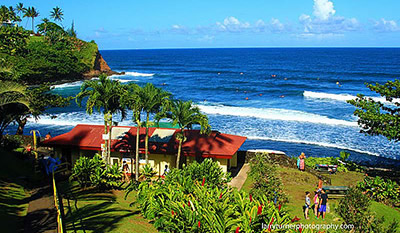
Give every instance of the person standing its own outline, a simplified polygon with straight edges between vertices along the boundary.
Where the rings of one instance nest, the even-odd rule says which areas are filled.
[[[323,188],[321,191],[321,195],[320,202],[319,200],[320,206],[318,215],[318,219],[320,216],[322,211],[322,218],[324,221],[326,214],[326,208],[328,200],[328,196]]]
[[[315,194],[314,197],[313,202],[314,200],[314,211],[315,217],[317,220],[319,205],[320,194],[319,191],[315,191],[314,194]]]
[[[310,196],[310,192],[306,191],[305,202],[304,215],[306,219],[309,219],[308,214],[309,209],[311,204]]]
[[[125,182],[130,182],[130,180],[128,176],[128,174],[130,170],[128,165],[124,159],[122,168],[123,174],[122,180],[123,182],[127,181]]]
[[[305,159],[306,157],[304,153],[302,152],[298,159],[298,167],[300,171],[304,171],[305,169]]]

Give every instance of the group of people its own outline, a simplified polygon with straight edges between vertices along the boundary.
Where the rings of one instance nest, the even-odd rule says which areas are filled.
[[[318,218],[322,216],[323,221],[324,220],[326,215],[328,199],[328,196],[325,189],[321,188],[323,183],[321,178],[320,176],[318,183],[318,188],[314,193],[313,201],[313,205],[311,205],[310,192],[306,191],[305,196],[305,198],[304,215],[306,219],[309,219],[308,215],[309,209],[313,209],[314,211],[315,219],[320,219]]]

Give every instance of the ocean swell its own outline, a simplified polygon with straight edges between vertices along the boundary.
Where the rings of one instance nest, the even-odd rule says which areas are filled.
[[[320,124],[335,125],[340,125],[353,127],[357,127],[357,122],[345,121],[347,120],[334,119],[324,116],[316,114],[310,113],[294,110],[281,109],[273,108],[263,108],[241,107],[236,107],[220,105],[198,105],[201,111],[207,114],[222,115],[227,115],[245,117],[252,117],[271,120],[290,121],[304,122]]]

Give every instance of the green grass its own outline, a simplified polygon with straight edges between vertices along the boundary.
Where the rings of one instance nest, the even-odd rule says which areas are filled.
[[[28,163],[15,157],[15,155],[0,148],[0,162],[3,166],[0,170],[0,220],[1,232],[17,232],[23,228],[23,221],[28,209],[29,199],[30,195],[27,189],[28,183],[24,178],[31,176],[31,170]]]
[[[135,193],[131,193],[125,201],[124,196],[124,191],[119,191],[99,192],[90,189],[86,190],[82,190],[76,185],[65,184],[61,188],[65,192],[67,188],[72,191],[73,195],[77,200],[76,204],[71,196],[70,199],[64,198],[63,202],[66,216],[65,219],[68,232],[97,232],[133,232],[144,233],[157,232],[157,230],[145,219],[140,215],[140,210],[134,205],[130,206],[135,200]]]
[[[377,217],[384,217],[385,221],[384,223],[385,227],[386,227],[394,220],[400,221],[400,211],[397,209],[389,207],[381,203],[380,203],[373,201],[372,201],[370,209],[373,213],[375,213]]]
[[[284,168],[278,167],[277,171],[283,185],[283,191],[287,194],[289,201],[283,208],[288,211],[291,217],[298,216],[301,220],[298,222],[305,224],[330,224],[328,223],[338,224],[342,223],[342,221],[338,214],[335,213],[335,208],[338,204],[339,199],[329,199],[328,201],[330,209],[330,212],[326,214],[326,219],[324,220],[320,219],[316,220],[312,210],[309,211],[309,220],[304,219],[303,209],[305,196],[305,192],[309,190],[311,199],[313,202],[313,192],[316,188],[318,180],[315,176],[306,172],[302,172],[296,169],[290,168]],[[333,186],[353,186],[364,178],[364,174],[355,172],[342,172],[330,176]],[[372,202],[371,210],[379,217],[385,216],[385,226],[388,226],[393,219],[400,219],[400,210],[376,202]],[[251,188],[253,181],[249,176],[243,185],[242,189],[248,192]]]

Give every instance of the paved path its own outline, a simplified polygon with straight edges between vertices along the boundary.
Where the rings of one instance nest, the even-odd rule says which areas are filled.
[[[24,227],[24,233],[37,233],[41,232],[48,233],[57,233],[57,214],[54,203],[52,186],[46,184],[46,186],[40,187],[34,190],[32,193],[31,199],[29,203],[28,212],[25,218]]]
[[[236,187],[239,191],[241,189],[243,185],[247,178],[247,173],[250,169],[249,163],[248,165],[247,163],[243,165],[237,176],[232,179],[231,182],[227,183],[232,187]]]

